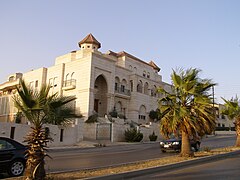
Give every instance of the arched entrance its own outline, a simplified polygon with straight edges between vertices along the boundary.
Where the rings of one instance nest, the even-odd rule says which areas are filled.
[[[98,113],[99,116],[105,116],[103,115],[107,114],[107,84],[106,80],[103,75],[101,75],[97,77],[94,84],[95,92],[96,92],[94,98],[94,111]]]

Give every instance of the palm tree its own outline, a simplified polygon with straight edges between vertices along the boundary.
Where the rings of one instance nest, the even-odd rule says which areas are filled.
[[[73,109],[67,105],[69,103],[75,100],[75,97],[61,97],[56,93],[49,96],[50,86],[43,85],[39,91],[27,87],[23,79],[20,82],[20,86],[16,87],[18,94],[13,97],[14,103],[17,108],[27,119],[31,124],[31,130],[25,139],[28,145],[28,149],[26,153],[27,157],[26,169],[25,174],[27,178],[25,179],[34,180],[39,180],[45,179],[46,175],[44,167],[44,159],[47,155],[46,151],[47,143],[52,140],[45,131],[42,124],[49,123],[59,125],[66,124],[70,122],[72,117],[81,117],[76,115]]]
[[[176,134],[174,135],[177,136],[181,135],[182,141],[181,156],[193,156],[190,145],[190,138],[195,138],[198,136],[202,136],[207,133],[211,133],[215,128],[215,117],[213,111],[212,101],[211,96],[208,92],[215,84],[208,79],[200,79],[199,74],[200,70],[190,68],[185,71],[180,68],[179,72],[173,71],[171,77],[173,85],[172,88],[172,92],[168,92],[162,88],[159,88],[159,92],[163,94],[163,97],[159,99],[159,107],[161,114],[160,132],[166,137],[168,137],[172,134]]]
[[[222,110],[222,114],[223,114],[227,115],[229,119],[234,120],[235,120],[235,125],[236,133],[237,137],[235,145],[238,147],[240,147],[240,110],[239,101],[238,97],[234,98],[230,99],[232,100],[227,100],[223,98],[222,99],[224,100],[225,104],[224,103],[225,108]]]

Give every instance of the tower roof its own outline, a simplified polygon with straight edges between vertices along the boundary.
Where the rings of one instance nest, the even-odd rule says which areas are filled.
[[[89,34],[82,40],[78,43],[80,48],[81,46],[81,44],[88,43],[97,45],[99,49],[101,47],[101,43],[97,41],[95,37],[90,33],[91,34]]]

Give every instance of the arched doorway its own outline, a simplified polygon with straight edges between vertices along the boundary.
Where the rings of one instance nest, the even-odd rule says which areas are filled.
[[[96,78],[94,86],[95,90],[94,103],[94,111],[98,113],[99,116],[105,116],[103,115],[107,114],[107,84],[106,80],[103,75],[101,75]]]

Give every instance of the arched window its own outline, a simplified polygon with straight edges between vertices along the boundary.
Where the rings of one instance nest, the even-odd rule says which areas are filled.
[[[154,85],[151,91],[151,96],[156,97],[157,95],[157,87]]]
[[[129,69],[132,70],[132,66],[130,65],[129,64]]]
[[[70,73],[66,74],[65,81],[69,80],[69,74]]]
[[[146,77],[146,71],[143,71],[143,77]]]
[[[117,91],[119,91],[120,81],[119,77],[116,76],[115,79],[115,88],[114,86],[115,91],[119,92]]]
[[[74,79],[74,73],[75,75],[74,71],[71,75],[71,79]]]
[[[130,91],[133,92],[133,80],[130,80]]]
[[[134,67],[134,73],[137,73],[137,69],[138,68]]]
[[[147,73],[147,78],[150,78],[150,72]]]
[[[137,92],[138,92],[142,93],[142,89],[143,85],[142,86],[142,82],[141,79],[137,85]]]
[[[125,92],[125,91],[127,87],[127,82],[124,78],[121,83],[121,92]]]
[[[118,114],[121,114],[122,110],[122,104],[119,100],[115,105],[116,110]]]
[[[148,95],[149,94],[148,90],[148,86],[149,87],[147,82],[145,82],[144,87],[144,94]]]
[[[139,109],[139,119],[144,120],[146,120],[146,107],[143,105],[141,105]]]

